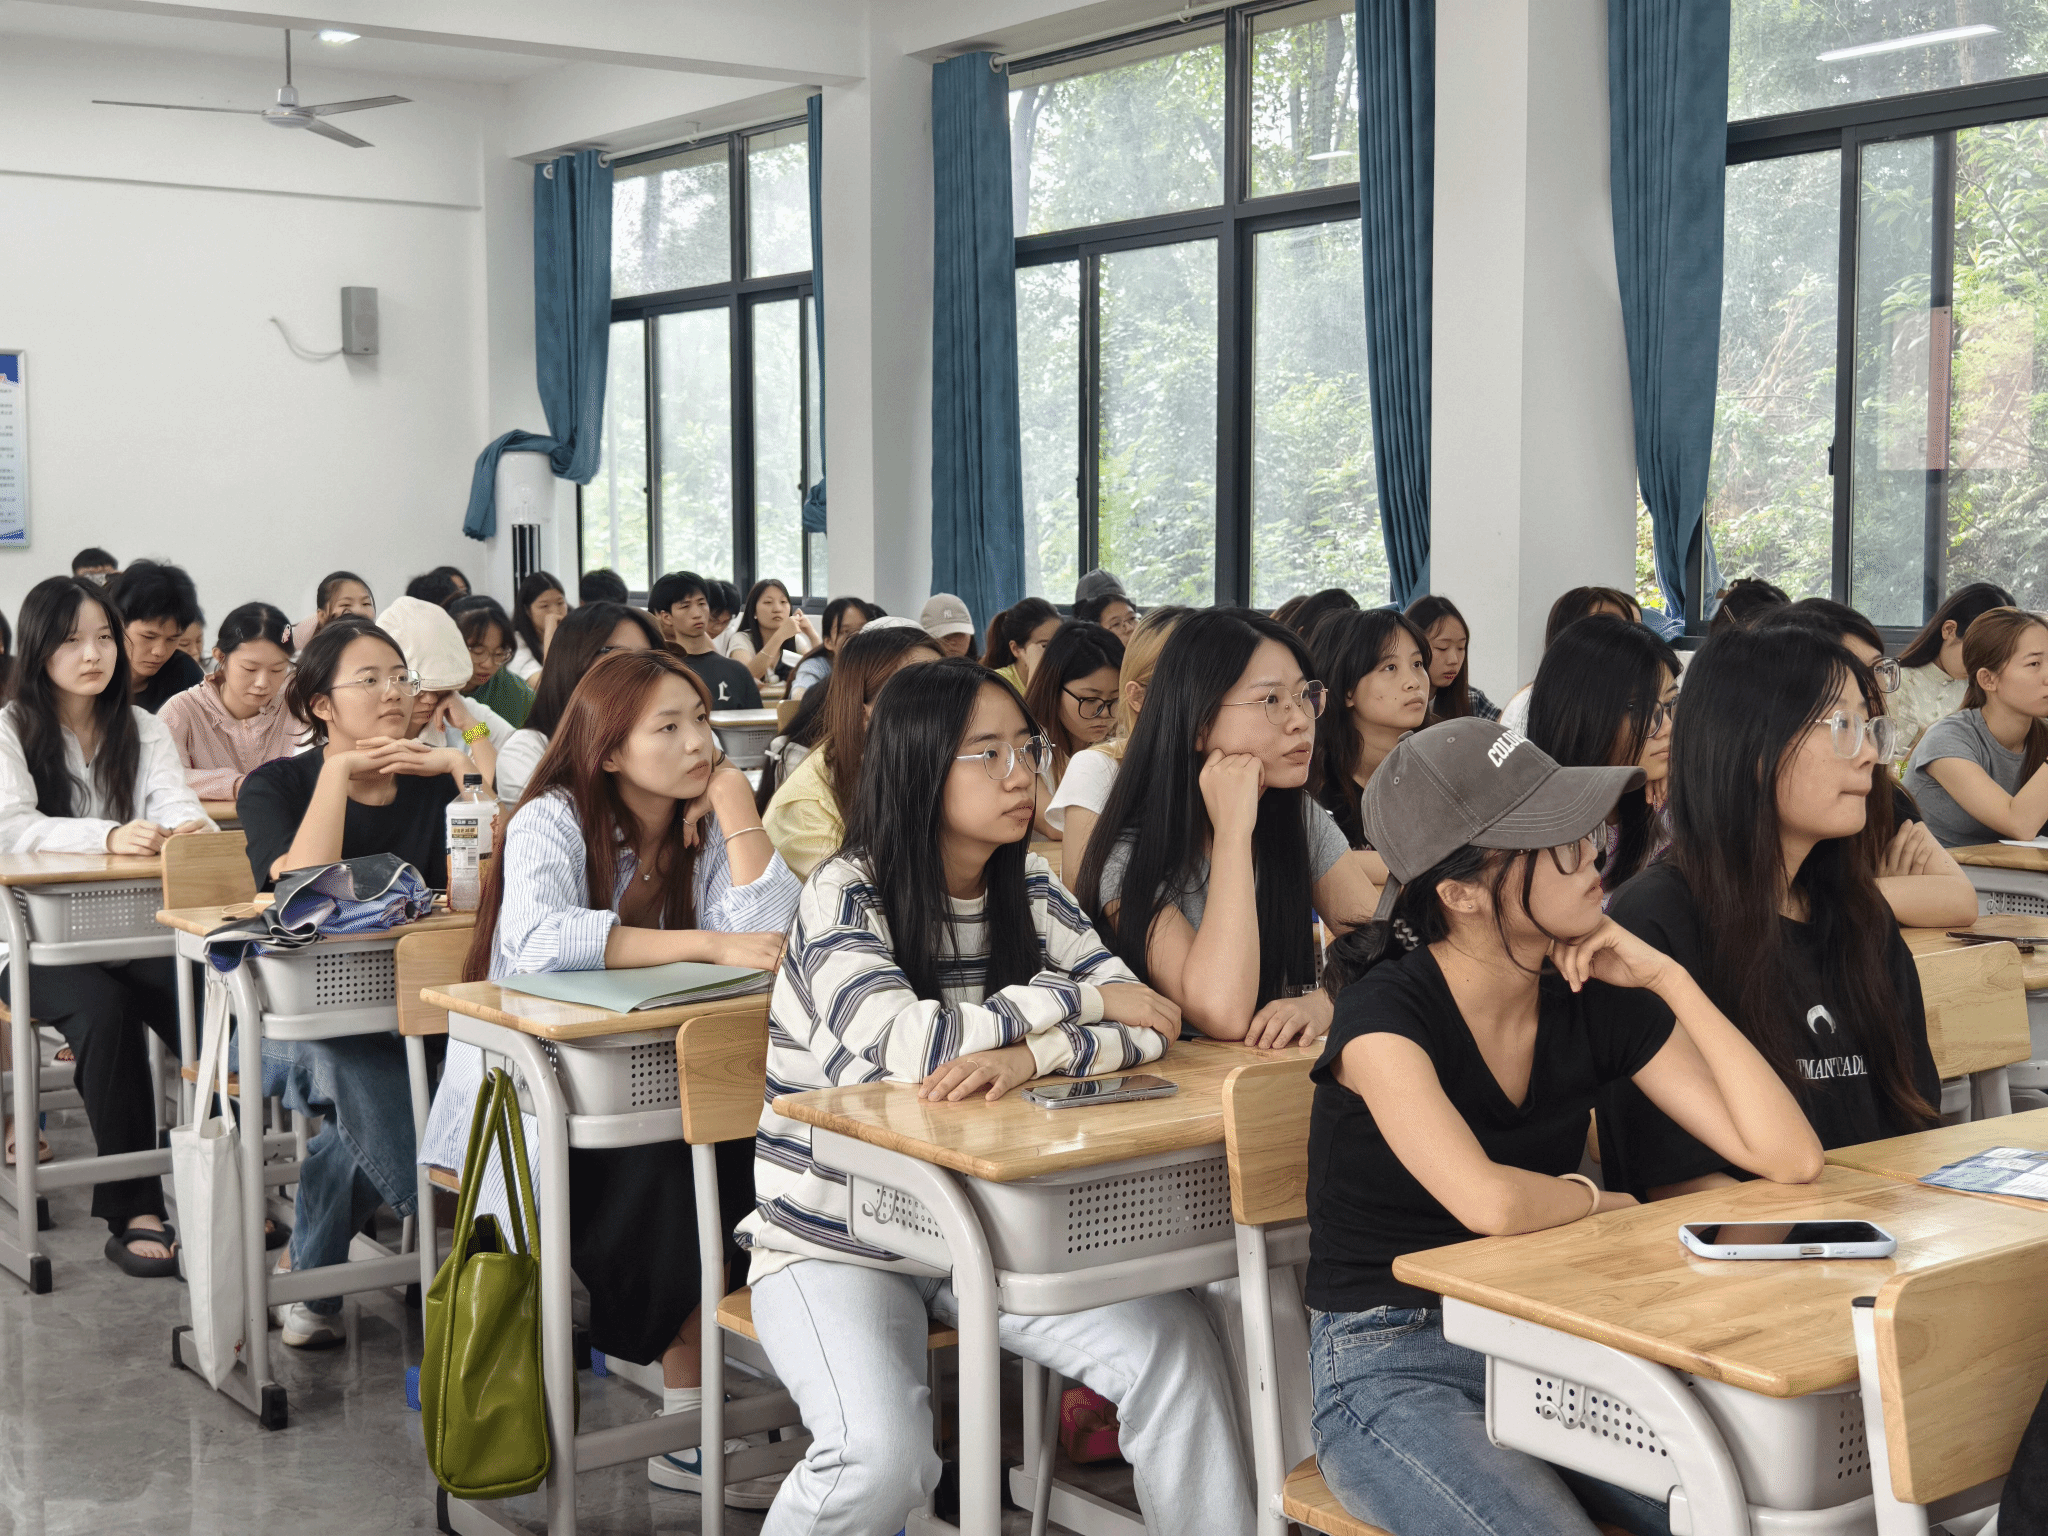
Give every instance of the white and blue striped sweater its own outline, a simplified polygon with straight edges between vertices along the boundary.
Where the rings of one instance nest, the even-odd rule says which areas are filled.
[[[839,856],[820,865],[805,883],[772,999],[766,1097],[756,1141],[756,1211],[738,1226],[739,1242],[753,1251],[749,1279],[756,1282],[798,1258],[887,1261],[896,1255],[857,1241],[849,1233],[850,1195],[845,1175],[812,1161],[811,1127],[773,1111],[777,1095],[880,1080],[914,1084],[955,1056],[1025,1042],[1042,1073],[1078,1075],[1127,1069],[1160,1057],[1166,1041],[1156,1032],[1103,1021],[1099,984],[1135,982],[1134,974],[1102,944],[1074,899],[1041,858],[1027,855],[1027,886],[1043,967],[1030,982],[987,994],[987,949],[982,901],[955,901],[954,951],[941,965],[941,999],[918,998],[896,963],[887,921],[866,867]]]

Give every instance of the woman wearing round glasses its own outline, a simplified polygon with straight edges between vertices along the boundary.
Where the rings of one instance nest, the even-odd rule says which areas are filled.
[[[1056,839],[1062,834],[1046,819],[1045,810],[1052,789],[1058,785],[1074,755],[1106,739],[1112,730],[1125,644],[1102,625],[1074,620],[1055,631],[1023,691],[1030,716],[1052,748],[1049,772],[1038,784],[1037,835]]]
[[[1930,1054],[1919,976],[1861,845],[1874,768],[1896,748],[1894,722],[1868,712],[1863,669],[1832,638],[1770,625],[1710,639],[1689,668],[1671,745],[1671,846],[1666,856],[1614,894],[1613,918],[1683,966],[1789,1086],[1825,1148],[1906,1134],[1933,1125],[1941,1087]],[[1607,1187],[1657,1197],[1726,1182],[1734,1175],[1725,1162],[1624,1083],[1602,1097],[1598,1119]]]
[[[1075,892],[1111,946],[1141,978],[1175,1000],[1188,1023],[1205,1035],[1269,1048],[1319,1037],[1330,1025],[1330,1001],[1316,987],[1315,914],[1339,932],[1364,919],[1376,903],[1376,886],[1326,809],[1307,794],[1318,720],[1328,697],[1305,645],[1291,630],[1246,609],[1191,613],[1175,630],[1162,653],[1120,773],[1090,840]]]
[[[464,641],[472,667],[470,680],[459,689],[463,697],[495,712],[515,729],[523,728],[533,703],[533,689],[509,669],[517,644],[511,619],[495,598],[480,595],[457,600],[447,608]]]

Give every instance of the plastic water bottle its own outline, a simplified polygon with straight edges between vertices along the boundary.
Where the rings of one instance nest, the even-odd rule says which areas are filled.
[[[482,777],[472,773],[463,777],[463,790],[445,807],[447,876],[450,911],[473,912],[479,908],[484,875],[492,852],[495,806],[482,790]]]

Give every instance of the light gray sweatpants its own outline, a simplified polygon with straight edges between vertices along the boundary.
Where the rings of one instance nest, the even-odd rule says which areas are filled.
[[[939,1478],[924,1357],[930,1317],[954,1325],[959,1313],[950,1283],[822,1260],[801,1260],[753,1285],[753,1316],[762,1346],[814,1437],[805,1461],[789,1474],[764,1525],[764,1536],[877,1536],[898,1531]],[[1121,1449],[1134,1468],[1137,1493],[1148,1528],[1175,1536],[1249,1536],[1254,1528],[1253,1496],[1233,1411],[1231,1371],[1202,1304],[1190,1292],[1180,1291],[1066,1315],[1039,1318],[998,1314],[1000,1346],[1089,1387],[1118,1405]]]

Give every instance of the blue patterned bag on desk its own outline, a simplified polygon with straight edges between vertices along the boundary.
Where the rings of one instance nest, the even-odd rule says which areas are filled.
[[[430,913],[434,893],[417,867],[391,854],[379,854],[286,872],[277,879],[274,904],[255,916],[226,924],[205,935],[206,952],[213,969],[223,974],[235,970],[250,954],[286,951],[310,945],[321,938],[377,932],[420,919]]]

